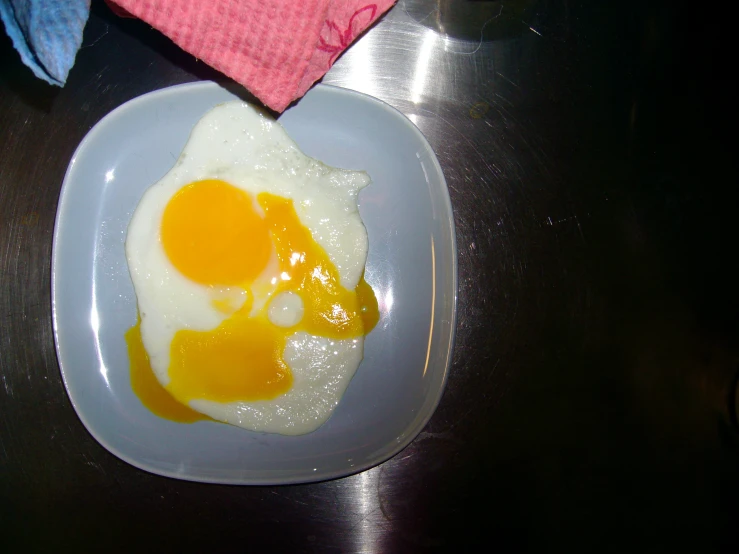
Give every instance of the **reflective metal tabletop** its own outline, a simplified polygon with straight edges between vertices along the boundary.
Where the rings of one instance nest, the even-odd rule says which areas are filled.
[[[143,93],[182,82],[225,79],[140,21],[118,18],[96,0],[77,61],[63,90],[36,81],[3,35],[0,41],[0,550],[67,548],[116,551],[237,547],[282,552],[396,552],[441,551],[486,545],[505,551],[560,549],[706,551],[738,548],[739,458],[735,406],[739,321],[739,292],[736,263],[736,158],[729,146],[734,129],[730,20],[666,0],[635,3],[576,0],[402,0],[338,60],[322,82],[369,93],[400,109],[420,128],[435,149],[447,178],[456,220],[460,282],[455,354],[448,385],[437,412],[421,435],[395,458],[364,473],[329,482],[289,487],[229,487],[182,482],[145,473],[112,456],[86,432],[65,394],[54,350],[50,304],[50,254],[57,199],[67,163],[85,133],[110,110]]]

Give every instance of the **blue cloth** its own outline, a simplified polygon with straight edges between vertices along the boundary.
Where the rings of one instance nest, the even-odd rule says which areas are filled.
[[[36,76],[54,85],[63,86],[66,80],[82,41],[83,30],[89,15],[90,0],[0,0],[0,15],[6,30],[22,60],[33,71]]]

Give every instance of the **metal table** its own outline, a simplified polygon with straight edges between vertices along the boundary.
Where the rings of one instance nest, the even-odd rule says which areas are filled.
[[[56,205],[65,168],[83,135],[111,109],[138,95],[172,84],[223,77],[139,21],[116,18],[101,1],[94,2],[84,41],[66,86],[57,90],[33,78],[4,36],[0,37],[0,525],[0,550],[79,547],[83,551],[220,547],[227,542],[245,549],[297,552],[409,552],[489,545],[504,550],[720,550],[738,547],[739,446],[735,412],[739,294],[735,256],[736,159],[727,139],[733,132],[729,20],[701,9],[658,1],[636,3],[565,0],[458,1],[402,0],[338,60],[323,82],[371,93],[406,113],[434,146],[447,178],[456,217],[460,276],[458,331],[453,365],[443,401],[425,431],[397,457],[367,472],[331,482],[275,488],[202,485],[153,476],[121,462],[90,437],[75,414],[62,385],[54,351],[50,311],[50,251]]]

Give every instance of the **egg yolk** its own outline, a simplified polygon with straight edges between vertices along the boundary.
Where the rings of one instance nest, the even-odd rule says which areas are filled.
[[[141,400],[144,405],[154,413],[163,418],[183,423],[190,423],[201,420],[208,420],[209,418],[177,401],[158,381],[151,367],[148,355],[142,341],[139,319],[136,325],[128,330],[125,335],[131,367],[130,376],[133,391]]]
[[[164,212],[161,228],[162,243],[169,259],[182,274],[196,282],[209,286],[236,285],[243,287],[247,295],[245,303],[215,329],[208,331],[181,330],[176,333],[170,347],[169,383],[166,388],[169,394],[184,404],[196,399],[224,402],[268,400],[286,393],[292,386],[292,372],[282,357],[289,336],[299,331],[336,340],[349,339],[365,335],[377,324],[379,314],[374,293],[363,277],[355,289],[349,290],[341,285],[339,272],[324,250],[313,238],[309,229],[300,222],[292,200],[266,193],[259,194],[256,199],[264,215],[258,213],[252,195],[223,181],[207,180],[186,185],[171,199]],[[274,252],[277,262],[279,279],[273,279],[274,287],[271,298],[286,291],[297,294],[303,302],[303,316],[295,326],[285,328],[274,325],[268,318],[269,301],[255,315],[251,314],[254,301],[250,288],[253,282],[265,269]]]
[[[184,186],[171,198],[164,210],[161,227],[161,240],[167,256],[182,274],[195,282],[206,285],[237,285],[254,279],[264,270],[270,255],[270,238],[264,219],[256,212],[253,201],[248,193],[220,180],[203,180]]]

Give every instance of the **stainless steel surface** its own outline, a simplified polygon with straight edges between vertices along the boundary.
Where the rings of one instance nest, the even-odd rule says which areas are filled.
[[[314,485],[273,488],[241,488],[184,483],[143,473],[111,456],[86,433],[65,396],[53,351],[49,299],[49,262],[54,213],[62,176],[73,150],[90,127],[114,107],[137,95],[172,84],[220,76],[138,21],[117,19],[97,1],[67,87],[59,91],[34,80],[3,36],[0,40],[0,335],[0,484],[2,545],[125,550],[136,548],[215,547],[229,537],[235,545],[279,551],[401,552],[450,549],[486,543],[505,551],[587,547],[592,550],[735,550],[739,462],[733,402],[739,331],[739,293],[735,255],[736,159],[728,144],[734,130],[730,18],[663,0],[637,3],[576,1],[481,2],[451,12],[454,2],[403,0],[338,61],[323,81],[373,94],[406,113],[427,136],[444,167],[456,216],[460,278],[458,329],[454,362],[444,399],[425,431],[405,450],[385,464],[353,477]],[[506,24],[470,12],[488,13],[498,3]]]

